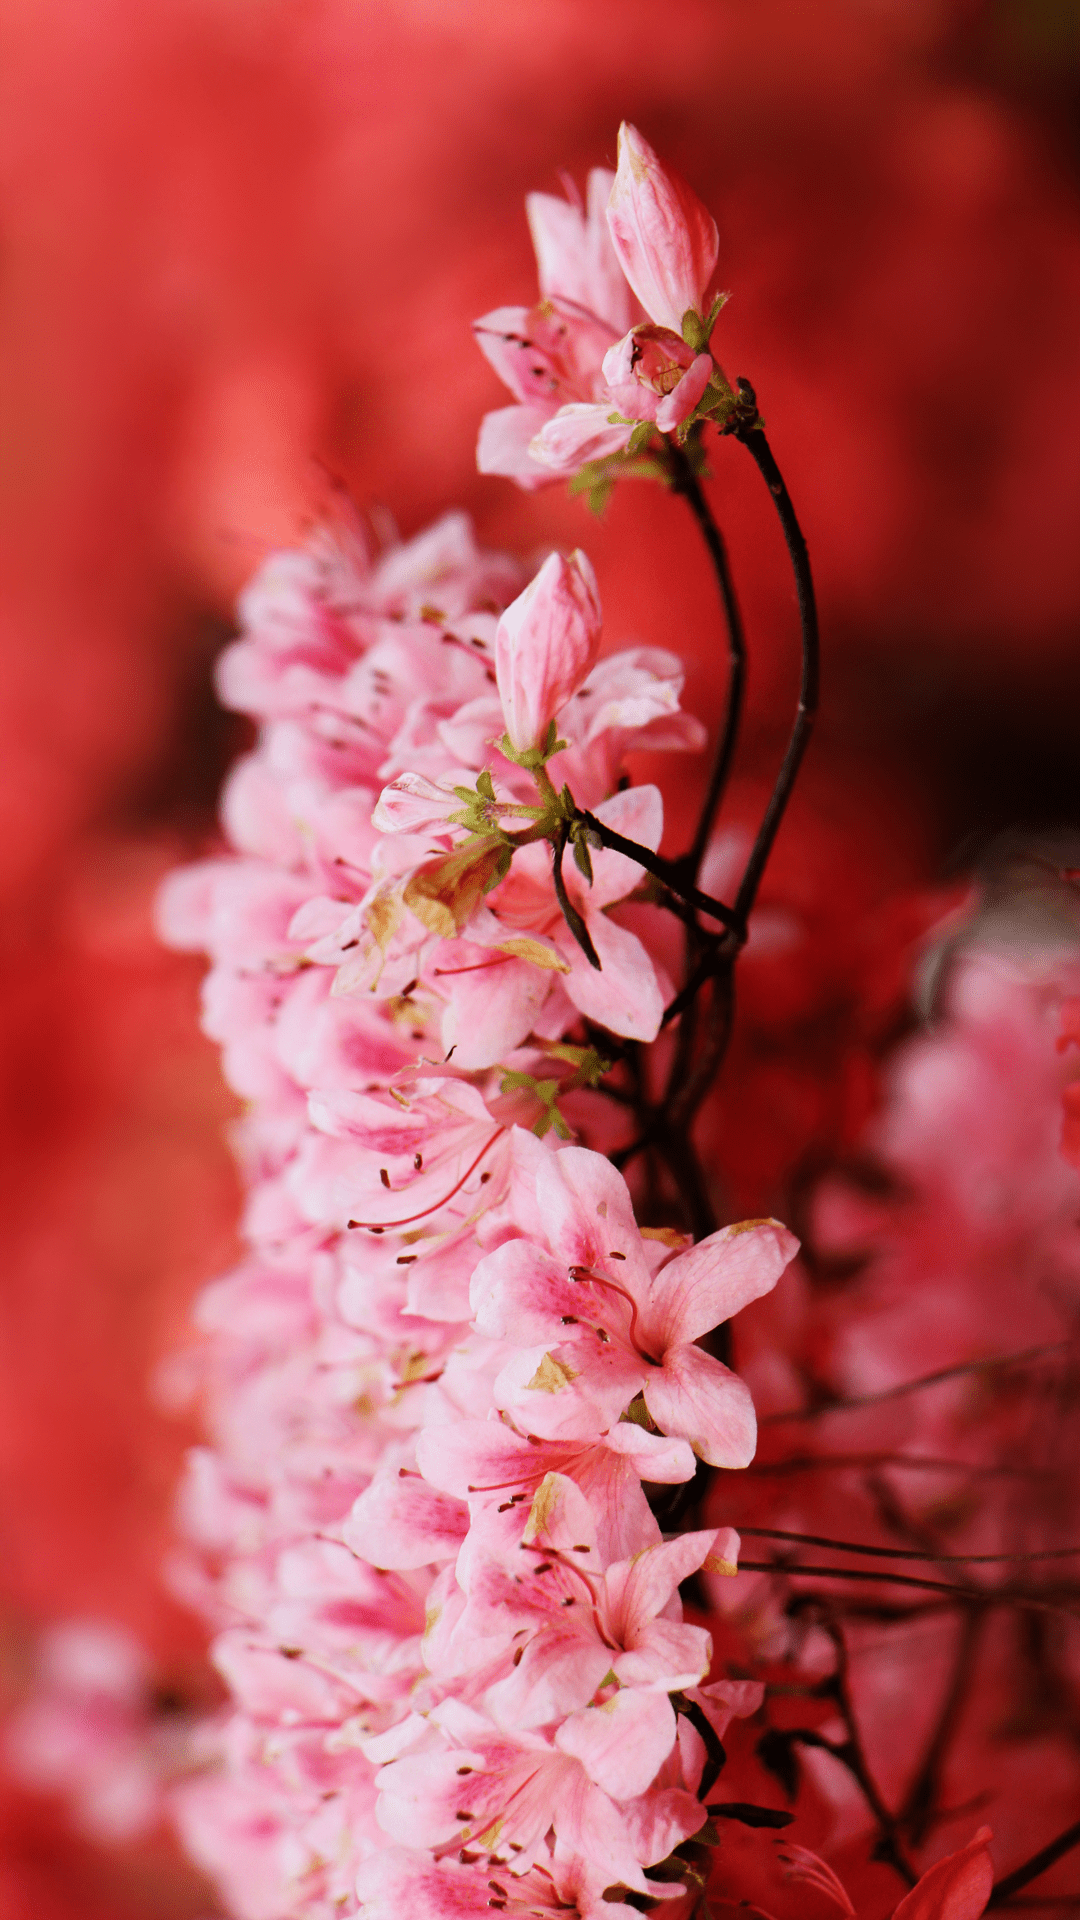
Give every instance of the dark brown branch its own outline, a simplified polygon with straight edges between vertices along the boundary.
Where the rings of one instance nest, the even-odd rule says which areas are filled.
[[[939,1801],[944,1763],[956,1732],[972,1680],[976,1655],[985,1617],[984,1613],[972,1608],[963,1620],[951,1678],[922,1759],[913,1777],[899,1817],[915,1845],[920,1844],[931,1828]]]
[[[1054,1477],[1051,1470],[1012,1463],[981,1463],[928,1456],[882,1451],[801,1455],[791,1455],[776,1461],[755,1461],[743,1471],[749,1476],[760,1475],[772,1476],[803,1472],[816,1472],[832,1468],[845,1469],[879,1468],[886,1466],[909,1471],[965,1474],[971,1477],[1045,1479]]]
[[[855,1554],[877,1557],[908,1559],[941,1563],[984,1564],[1067,1558],[1080,1556],[1080,1546],[1030,1551],[981,1554],[948,1554],[857,1543],[785,1530],[740,1525],[740,1533],[746,1536],[776,1539]]]
[[[818,707],[820,684],[820,651],[817,609],[807,546],[792,501],[756,413],[754,394],[748,383],[740,380],[738,384],[745,408],[755,408],[753,423],[734,426],[735,435],[747,448],[763,476],[777,510],[794,573],[801,628],[802,656],[799,696],[794,723],[780,771],[748,861],[734,906],[739,923],[745,927],[808,745]]]
[[[642,867],[660,881],[675,895],[722,924],[728,930],[735,930],[742,924],[734,910],[684,881],[680,874],[679,865],[623,836],[585,809],[577,808],[574,816],[605,846],[624,855]]]
[[[858,1784],[877,1823],[880,1837],[875,1852],[877,1857],[889,1864],[909,1886],[914,1885],[918,1877],[900,1846],[897,1820],[884,1801],[871,1772],[860,1734],[848,1683],[849,1664],[846,1642],[838,1621],[826,1616],[820,1623],[833,1642],[837,1660],[835,1671],[820,1687],[821,1696],[832,1698],[844,1722],[847,1736],[841,1744],[826,1740],[820,1735],[811,1743],[823,1747],[846,1767]]]
[[[759,1426],[817,1419],[829,1414],[874,1406],[970,1373],[1021,1364],[1067,1350],[1069,1341],[1058,1341],[1004,1354],[958,1363],[871,1394],[823,1403],[809,1409],[793,1409],[761,1416]]]
[[[562,872],[562,863],[569,836],[569,823],[563,823],[553,849],[553,882],[557,899],[570,931],[593,968],[601,971],[601,963],[583,918],[569,900]]]
[[[726,546],[692,462],[684,450],[671,441],[668,452],[673,472],[672,489],[686,499],[701,531],[715,571],[728,635],[729,675],[724,720],[693,842],[682,864],[696,878],[706,850],[714,821],[730,774],[740,727],[744,697],[746,668],[746,649],[744,628],[732,577]]]
[[[1036,1878],[1046,1871],[1061,1858],[1080,1844],[1080,1821],[1078,1821],[1026,1862],[996,1884],[988,1902],[989,1907],[1000,1906]]]
[[[789,1563],[784,1561],[750,1561],[740,1557],[739,1565],[741,1571],[762,1571],[790,1578],[818,1577],[844,1581],[888,1583],[948,1595],[967,1604],[984,1607],[1011,1606],[1043,1612],[1062,1613],[1075,1618],[1080,1616],[1080,1587],[1065,1589],[1065,1597],[1074,1604],[1066,1605],[1062,1599],[1056,1601],[1034,1595],[1028,1590],[1014,1587],[978,1588],[875,1569],[847,1568]]]

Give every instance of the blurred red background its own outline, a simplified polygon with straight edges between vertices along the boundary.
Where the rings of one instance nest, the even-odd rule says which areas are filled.
[[[530,498],[474,472],[475,427],[502,392],[468,337],[471,317],[534,289],[522,195],[613,159],[618,119],[631,117],[716,210],[730,301],[715,342],[730,373],[751,377],[808,534],[822,597],[828,692],[801,808],[816,888],[842,899],[856,932],[893,892],[949,874],[1000,827],[1055,825],[1075,815],[1080,603],[1080,149],[1080,6],[1069,0],[708,0],[216,0],[3,0],[0,244],[0,1031],[3,1035],[0,1500],[4,1674],[13,1698],[25,1683],[35,1628],[68,1613],[123,1619],[181,1684],[196,1684],[199,1631],[158,1583],[185,1427],[153,1409],[147,1379],[184,1332],[190,1294],[232,1256],[236,1190],[222,1130],[232,1108],[195,1023],[199,967],[155,947],[148,914],[157,876],[210,838],[216,786],[244,731],[214,708],[209,673],[238,587],[267,548],[302,536],[332,474],[410,533],[451,503],[467,506],[485,540],[528,552],[550,541],[587,545],[599,572],[611,641],[668,644],[693,662],[686,704],[714,718],[723,687],[712,582],[680,503],[627,485],[598,523],[558,488]],[[208,1902],[163,1854],[106,1856],[65,1837],[53,1812],[7,1788],[0,1812],[0,1920],[108,1920],[208,1911]],[[732,548],[752,643],[750,722],[740,766],[751,780],[772,764],[795,681],[793,600],[768,502],[737,446],[719,446],[712,492]],[[798,812],[778,847],[778,873],[802,874]]]

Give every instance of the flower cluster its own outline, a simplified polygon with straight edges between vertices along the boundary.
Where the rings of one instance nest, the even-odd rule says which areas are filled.
[[[516,404],[485,416],[478,439],[480,471],[507,476],[529,489],[577,473],[587,464],[637,450],[657,433],[684,436],[693,421],[726,419],[737,397],[708,347],[725,295],[712,293],[719,249],[716,222],[691,189],[662,163],[636,127],[620,128],[617,172],[595,169],[589,175],[586,205],[540,193],[529,194],[526,204],[539,271],[540,299],[532,309],[503,306],[474,323],[479,346],[515,397]]]
[[[736,396],[714,359],[716,224],[633,128],[621,129],[618,173],[591,175],[587,206],[531,196],[541,302],[488,315],[477,332],[519,403],[483,423],[480,465],[531,486],[563,472],[601,490],[620,470],[653,471],[690,499],[716,567],[732,643],[729,715],[692,855],[661,858],[662,796],[629,780],[631,752],[699,748],[703,730],[680,710],[680,662],[645,646],[602,657],[599,587],[586,555],[551,553],[532,574],[478,547],[460,514],[374,557],[359,526],[329,528],[265,565],[241,601],[241,636],[220,663],[222,698],[258,723],[257,745],[230,776],[222,811],[230,852],[172,877],[160,908],[172,944],[210,955],[203,1019],[246,1110],[235,1139],[247,1186],[244,1261],[198,1301],[207,1443],[190,1458],[174,1581],[209,1617],[228,1706],[177,1754],[156,1728],[148,1672],[124,1645],[72,1629],[12,1735],[25,1773],[72,1784],[85,1821],[117,1832],[151,1822],[168,1796],[189,1846],[241,1920],[464,1920],[490,1912],[600,1920],[625,1903],[691,1920],[752,1910],[767,1920],[854,1920],[854,1906],[831,1863],[787,1837],[777,1784],[876,1915],[895,1902],[870,1883],[882,1862],[910,1886],[893,1920],[977,1920],[993,1890],[988,1828],[918,1877],[910,1851],[973,1802],[948,1767],[1010,1722],[1019,1690],[1008,1654],[978,1649],[987,1614],[1012,1588],[971,1584],[971,1567],[1047,1558],[1058,1485],[1025,1451],[1027,1411],[983,1378],[1032,1355],[983,1355],[981,1323],[1021,1275],[1038,1359],[1061,1351],[1076,1292],[1075,1175],[1056,1154],[1063,1079],[1067,1154],[1075,1157],[1076,969],[1021,983],[973,942],[951,973],[951,1027],[907,1050],[876,1143],[887,1175],[922,1193],[916,1225],[826,1179],[808,1210],[818,1260],[879,1235],[864,1272],[811,1314],[798,1282],[769,1299],[797,1244],[771,1217],[714,1230],[694,1122],[730,1036],[732,973],[816,707],[817,624],[804,542],[745,382]],[[749,446],[780,511],[799,590],[804,665],[796,730],[756,839],[711,834],[739,724],[742,640],[721,537],[699,483],[708,422]],[[919,1563],[947,1544],[952,1581],[898,1578],[933,1595],[929,1617],[860,1599],[847,1582],[895,1576],[799,1562],[796,1548]],[[910,1735],[910,1626],[945,1696],[921,1763]],[[744,1359],[774,1424],[755,1480],[756,1409],[714,1331],[754,1302]],[[955,1363],[912,1382],[926,1330],[911,1306],[931,1271],[936,1338]],[[914,1391],[943,1387],[931,1455],[903,1452]],[[673,1189],[700,1238],[640,1221],[608,1150],[640,1180],[641,1219],[663,1222]],[[736,1580],[744,1530],[781,1546]],[[699,890],[736,861],[735,909]],[[1053,1649],[1035,1632],[1026,1650],[1048,1694]],[[1053,1611],[1058,1590],[1029,1584],[1017,1602]],[[863,1454],[827,1444],[852,1413]],[[1017,1740],[995,1765],[1024,1794]],[[837,1486],[852,1530],[881,1540],[834,1538]],[[998,1476],[1024,1482],[1023,1531]],[[999,1886],[999,1898],[1043,1872],[1042,1857]],[[1000,1139],[1002,1090],[1026,1094]],[[807,971],[788,922],[776,949]],[[976,1670],[982,1683],[977,1724],[964,1691]],[[1025,1168],[1023,1204],[1002,1185]],[[664,907],[684,924],[679,959]],[[909,1473],[940,1475],[913,1497]]]
[[[755,1451],[755,1418],[748,1391],[700,1340],[779,1279],[796,1242],[773,1220],[743,1222],[690,1247],[678,1233],[639,1231],[624,1180],[601,1154],[575,1142],[567,1113],[597,1133],[603,1033],[652,1038],[668,991],[660,958],[616,916],[643,873],[624,853],[576,843],[561,886],[588,926],[599,968],[569,929],[554,870],[568,790],[605,823],[655,849],[663,820],[657,790],[618,785],[625,752],[636,746],[693,747],[700,730],[678,710],[678,662],[643,647],[599,660],[600,599],[586,558],[551,556],[527,584],[510,561],[478,551],[460,516],[370,562],[355,535],[271,559],[243,598],[243,634],[221,663],[222,696],[260,721],[258,746],[230,777],[222,813],[234,852],[174,876],[161,902],[167,938],[211,955],[204,1020],[248,1109],[237,1138],[248,1181],[246,1263],[201,1298],[210,1445],[194,1456],[182,1503],[192,1557],[178,1573],[218,1625],[213,1657],[235,1704],[221,1732],[219,1764],[178,1796],[187,1843],[246,1920],[353,1912],[606,1911],[605,1889],[671,1898],[678,1871],[649,1877],[707,1818],[698,1789],[729,1718],[758,1709],[758,1684],[712,1676],[709,1632],[684,1620],[679,1584],[702,1569],[734,1573],[739,1539],[723,1525],[663,1538],[645,1491],[691,1481],[697,1460],[738,1469]]]

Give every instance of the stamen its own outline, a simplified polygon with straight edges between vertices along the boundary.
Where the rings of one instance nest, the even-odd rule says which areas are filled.
[[[572,1266],[567,1271],[571,1281],[581,1284],[589,1283],[612,1290],[622,1297],[629,1305],[631,1312],[629,1332],[630,1342],[642,1358],[652,1365],[661,1365],[660,1361],[646,1351],[640,1343],[637,1336],[638,1306],[632,1294],[623,1286],[609,1277],[597,1274],[587,1267]]]
[[[449,1202],[462,1188],[495,1142],[506,1129],[499,1127],[492,1134],[474,1161],[446,1195],[418,1213],[398,1219],[376,1224],[359,1220],[349,1220],[349,1228],[363,1228],[375,1233],[382,1233],[388,1228],[396,1228],[413,1223],[437,1211]],[[389,1179],[384,1170],[380,1170],[385,1185],[389,1188]],[[482,1183],[492,1177],[489,1172],[481,1176]]]

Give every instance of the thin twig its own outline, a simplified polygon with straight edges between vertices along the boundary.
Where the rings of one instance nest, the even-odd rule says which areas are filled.
[[[836,1668],[821,1691],[833,1700],[845,1724],[847,1739],[839,1745],[828,1741],[827,1748],[848,1770],[857,1782],[878,1824],[880,1839],[875,1851],[877,1856],[891,1865],[909,1886],[914,1885],[918,1877],[900,1846],[897,1819],[885,1803],[871,1771],[863,1746],[849,1686],[849,1656],[842,1629],[837,1619],[826,1616],[820,1623],[833,1642],[837,1660]]]
[[[601,971],[601,963],[583,918],[569,900],[562,871],[562,864],[569,836],[569,824],[564,822],[560,828],[553,850],[552,868],[554,888],[558,902],[570,931],[592,967]]]
[[[832,1413],[851,1411],[877,1405],[967,1374],[1020,1364],[1065,1351],[1070,1344],[1067,1340],[1040,1345],[1006,1354],[987,1357],[955,1364],[878,1391],[874,1393],[826,1402],[808,1409],[792,1409],[760,1416],[759,1426],[818,1419]]]
[[[745,689],[746,661],[745,633],[730,568],[726,546],[692,462],[684,450],[669,441],[669,454],[674,474],[672,489],[686,498],[701,531],[715,571],[728,634],[729,673],[725,714],[709,781],[691,848],[685,857],[685,869],[696,878],[706,850],[715,818],[729,777],[739,733]]]
[[[739,1558],[740,1571],[761,1571],[790,1578],[818,1577],[846,1581],[885,1583],[949,1595],[968,1604],[990,1607],[1010,1605],[1042,1612],[1060,1613],[1073,1618],[1080,1617],[1079,1607],[1036,1597],[1027,1590],[1013,1587],[979,1588],[875,1569],[847,1568],[789,1563],[785,1561],[751,1561]],[[1067,1598],[1080,1603],[1080,1586],[1075,1591],[1067,1589]]]
[[[988,1902],[989,1907],[999,1906],[1044,1872],[1058,1860],[1080,1844],[1080,1821],[1078,1821],[1010,1874],[996,1884]]]
[[[626,856],[658,879],[678,897],[719,922],[730,931],[736,930],[741,923],[734,909],[704,893],[681,878],[678,864],[627,838],[608,826],[586,809],[576,808],[575,817],[605,846]]]
[[[999,1477],[1045,1479],[1054,1477],[1050,1470],[1011,1463],[980,1463],[928,1456],[883,1451],[794,1455],[775,1461],[756,1460],[743,1471],[749,1476],[762,1475],[771,1476],[836,1468],[841,1470],[885,1467],[922,1472],[962,1473],[974,1477]]]
[[[944,1763],[956,1732],[971,1682],[985,1614],[972,1607],[962,1622],[952,1675],[921,1761],[914,1775],[899,1816],[913,1843],[919,1845],[931,1828],[937,1809]]]
[[[817,610],[807,546],[791,498],[757,415],[753,391],[745,381],[737,383],[746,408],[755,407],[753,423],[736,425],[734,434],[747,448],[763,476],[778,513],[795,578],[801,628],[802,656],[799,696],[795,719],[782,765],[744,872],[736,900],[736,914],[741,925],[746,924],[811,735],[818,705],[820,685],[820,652]]]
[[[910,1559],[943,1563],[982,1564],[1068,1558],[1080,1556],[1080,1546],[1039,1550],[996,1553],[948,1554],[849,1542],[832,1538],[778,1529],[740,1526],[740,1533],[747,1536],[777,1539],[849,1553],[876,1557]]]

